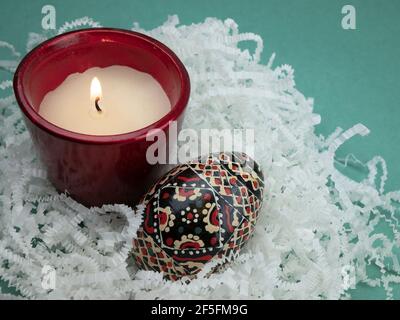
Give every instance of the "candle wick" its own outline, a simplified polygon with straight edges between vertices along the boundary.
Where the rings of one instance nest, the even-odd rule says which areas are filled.
[[[96,109],[98,112],[102,112],[102,110],[99,106],[98,103],[100,99],[100,97],[96,97],[95,101],[95,105]]]

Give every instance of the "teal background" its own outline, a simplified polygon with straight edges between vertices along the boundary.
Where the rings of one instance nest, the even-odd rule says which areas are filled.
[[[167,15],[178,14],[182,24],[202,22],[206,17],[233,18],[238,24],[241,32],[253,32],[262,36],[265,48],[261,59],[265,64],[273,51],[277,54],[275,65],[287,63],[294,67],[297,87],[306,96],[315,98],[315,112],[321,114],[322,122],[317,128],[317,134],[329,135],[337,126],[346,129],[359,122],[365,124],[372,132],[365,138],[356,137],[339,149],[339,157],[351,152],[363,162],[378,154],[386,159],[389,172],[386,191],[399,189],[400,167],[397,162],[400,151],[399,135],[400,117],[400,87],[398,79],[400,72],[400,1],[396,0],[263,0],[240,1],[236,0],[203,1],[183,0],[162,1],[158,0],[135,1],[109,0],[37,1],[3,0],[0,5],[0,39],[14,44],[20,52],[24,54],[28,32],[41,32],[42,6],[46,4],[55,5],[57,13],[57,27],[70,20],[88,15],[105,26],[130,28],[135,20],[146,29],[156,27],[167,19]],[[341,26],[341,9],[346,3],[355,6],[357,14],[357,30],[343,30]],[[360,285],[352,293],[353,298],[379,299],[384,297],[384,290]],[[6,79],[8,75],[0,70],[0,80]],[[359,173],[348,171],[354,177],[359,177]]]

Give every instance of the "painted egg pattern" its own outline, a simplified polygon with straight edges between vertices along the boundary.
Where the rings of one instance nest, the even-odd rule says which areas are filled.
[[[143,223],[137,234],[137,238],[133,240],[133,247],[132,254],[138,266],[142,269],[163,272],[166,279],[175,280],[185,276],[193,279],[205,264],[214,258],[231,257],[235,256],[250,237],[254,229],[262,203],[264,184],[263,175],[257,163],[244,153],[226,153],[212,154],[205,158],[177,166],[158,181],[143,198],[142,203],[145,207]]]

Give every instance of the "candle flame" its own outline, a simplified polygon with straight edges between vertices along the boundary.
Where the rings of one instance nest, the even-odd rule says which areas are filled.
[[[90,93],[92,100],[103,97],[102,96],[102,90],[100,82],[97,77],[94,77],[91,82]]]

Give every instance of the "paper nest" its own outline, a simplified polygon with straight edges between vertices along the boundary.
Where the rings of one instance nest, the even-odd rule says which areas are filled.
[[[164,281],[161,274],[127,268],[126,261],[131,242],[141,221],[132,209],[122,205],[87,209],[64,195],[59,195],[46,179],[45,172],[38,161],[14,98],[11,80],[0,83],[3,98],[0,99],[0,277],[21,296],[26,298],[97,299],[153,298],[166,299],[251,298],[274,299],[335,299],[349,297],[348,289],[361,282],[374,286],[384,286],[388,298],[393,298],[393,284],[400,282],[400,266],[395,252],[399,245],[398,205],[400,201],[400,192],[384,193],[384,184],[387,174],[384,160],[377,156],[367,163],[369,175],[360,183],[351,180],[335,169],[335,150],[355,134],[366,135],[369,129],[359,124],[344,132],[339,128],[327,138],[317,137],[313,128],[321,119],[313,111],[313,101],[304,97],[295,87],[293,69],[287,65],[273,68],[274,55],[266,65],[259,60],[264,45],[260,36],[250,33],[240,33],[234,20],[206,19],[204,23],[178,26],[178,17],[172,16],[162,26],[150,31],[143,30],[135,23],[133,29],[147,34],[164,42],[177,53],[188,69],[192,85],[191,97],[184,125],[188,128],[256,128],[256,158],[264,170],[266,183],[264,204],[254,236],[238,258],[222,273],[188,283]],[[9,43],[0,42],[10,57],[0,61],[0,68],[13,72],[21,56]],[[101,25],[86,17],[64,25],[57,33],[88,26],[96,27]],[[27,50],[54,34],[38,34],[30,33]],[[55,289],[48,288],[43,282],[49,268],[56,273]],[[373,232],[375,225],[384,222],[391,230],[391,237]],[[254,41],[256,45],[254,53],[238,48],[241,41]],[[366,272],[369,265],[376,265],[380,274],[378,278],[370,278]]]

